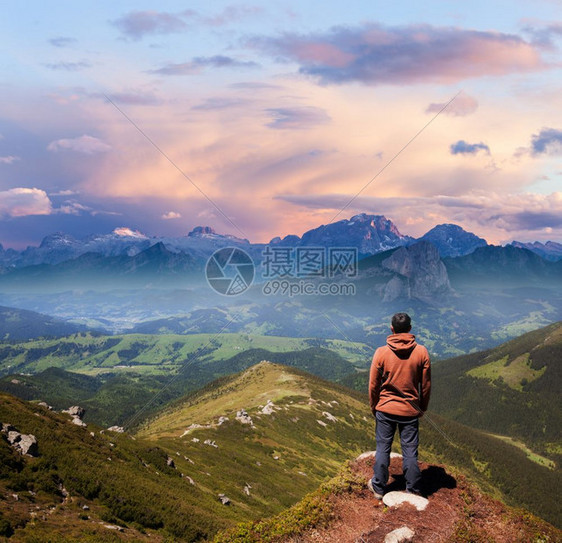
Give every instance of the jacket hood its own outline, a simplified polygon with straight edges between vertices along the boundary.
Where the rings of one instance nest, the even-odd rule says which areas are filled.
[[[415,340],[415,335],[408,333],[401,333],[397,334],[392,334],[387,337],[387,344],[390,349],[396,353],[406,354],[412,351],[417,344]]]

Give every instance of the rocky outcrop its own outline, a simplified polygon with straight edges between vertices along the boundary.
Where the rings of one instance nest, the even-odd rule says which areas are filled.
[[[422,241],[408,247],[401,247],[381,263],[383,268],[395,274],[382,289],[383,302],[391,302],[397,299],[415,299],[430,303],[454,292],[450,285],[447,270],[440,258],[437,248],[429,242]]]
[[[224,505],[230,505],[231,503],[231,501],[225,494],[221,493],[222,494],[218,494],[219,501]]]
[[[243,424],[246,424],[253,425],[253,422],[251,418],[245,409],[240,409],[242,410],[237,411],[236,418],[236,420]]]
[[[67,409],[62,411],[63,413],[67,413],[74,417],[82,418],[83,417],[85,413],[85,409],[79,406],[72,406]]]
[[[359,455],[355,460],[356,462],[359,461],[366,459],[374,459],[376,455],[376,451],[368,451]],[[402,455],[398,453],[392,452],[390,454],[390,458],[402,458]]]
[[[85,409],[79,406],[73,406],[61,412],[71,415],[73,424],[84,427],[86,426],[82,419],[86,411]]]
[[[112,426],[106,429],[109,431],[110,431],[118,433],[124,433],[124,428],[120,426]]]
[[[16,428],[9,424],[3,422],[1,431],[6,437],[7,440],[13,448],[21,454],[34,457],[38,456],[38,449],[37,440],[35,436],[31,434],[21,434]]]
[[[274,412],[276,408],[272,401],[268,400],[265,406],[261,408],[260,412],[261,414],[270,415]]]

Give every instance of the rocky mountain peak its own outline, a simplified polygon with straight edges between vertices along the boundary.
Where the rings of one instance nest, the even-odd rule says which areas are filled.
[[[399,298],[416,299],[430,303],[453,292],[450,285],[446,267],[441,260],[437,248],[432,244],[426,241],[421,241],[408,247],[401,247],[390,256],[382,262],[382,266],[388,270],[394,272],[395,276],[386,284],[383,294],[383,301],[389,302]]]
[[[54,248],[69,247],[78,243],[76,239],[69,235],[62,232],[57,232],[44,237],[39,247],[43,249],[50,248]]]
[[[361,213],[352,217],[347,222],[346,220],[348,226],[359,225],[366,225],[380,231],[388,231],[399,237],[404,237],[399,231],[394,223],[383,215],[374,215],[365,213]]]
[[[196,226],[190,233],[189,231],[188,237],[200,237],[208,235],[217,235],[217,233],[212,227],[208,226]]]
[[[477,248],[486,246],[487,242],[483,239],[455,224],[442,224],[436,226],[426,233],[421,239],[429,242],[436,246],[441,257],[452,257],[463,256],[471,253]]]
[[[412,238],[401,234],[392,221],[381,215],[371,215],[362,213],[350,219],[346,219],[307,231],[300,240],[299,245],[306,246],[356,247],[360,254],[373,254],[405,245],[411,242]]]

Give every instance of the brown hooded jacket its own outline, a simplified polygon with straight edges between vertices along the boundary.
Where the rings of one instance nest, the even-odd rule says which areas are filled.
[[[381,411],[387,414],[412,417],[419,416],[427,410],[430,398],[431,380],[430,359],[426,348],[416,343],[414,335],[409,333],[400,333],[387,336],[387,345],[377,349],[374,355],[370,371],[369,393],[371,409],[374,415],[376,410]]]

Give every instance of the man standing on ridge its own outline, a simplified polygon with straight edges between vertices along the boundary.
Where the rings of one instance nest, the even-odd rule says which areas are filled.
[[[396,429],[398,426],[403,458],[403,470],[406,481],[406,491],[421,495],[421,474],[417,463],[419,438],[419,419],[428,408],[431,387],[430,360],[427,348],[416,343],[414,335],[410,333],[411,327],[411,319],[407,313],[397,313],[392,317],[391,326],[392,334],[387,337],[387,344],[377,349],[374,355],[370,371],[369,392],[370,406],[376,421],[376,453],[373,478],[368,481],[368,486],[378,500],[382,499],[388,479],[391,447]]]

